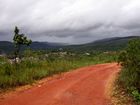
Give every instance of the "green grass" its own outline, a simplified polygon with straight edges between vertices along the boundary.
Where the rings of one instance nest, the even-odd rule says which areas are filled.
[[[100,54],[89,55],[91,56],[81,55],[76,55],[72,56],[68,55],[63,57],[57,56],[51,56],[47,58],[44,60],[37,59],[33,60],[29,60],[27,59],[23,61],[19,64],[15,65],[8,63],[5,59],[1,58],[0,59],[1,62],[5,62],[7,63],[0,64],[0,87],[2,90],[5,89],[12,88],[14,87],[32,83],[36,80],[42,79],[42,78],[54,75],[55,74],[59,74],[63,72],[65,72],[81,67],[95,64],[112,62],[116,61],[118,55],[110,53],[109,54],[99,53]]]

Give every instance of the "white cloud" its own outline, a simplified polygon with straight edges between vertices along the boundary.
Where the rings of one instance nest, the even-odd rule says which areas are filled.
[[[121,36],[134,35],[139,34],[140,25],[139,20],[140,22],[140,1],[138,0],[37,0],[1,0],[0,3],[0,33],[5,33],[5,34],[1,36],[0,40],[9,40],[11,36],[10,35],[15,25],[19,26],[24,33],[28,33],[33,40],[53,41],[53,39],[55,39],[58,41],[73,43],[79,43],[86,42],[101,38],[117,36]],[[80,38],[78,39],[74,38],[76,37]],[[6,35],[8,36],[3,36]]]

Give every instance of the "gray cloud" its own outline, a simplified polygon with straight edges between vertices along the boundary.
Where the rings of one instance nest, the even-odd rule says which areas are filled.
[[[11,40],[13,36],[12,37],[14,26],[19,26],[22,33],[26,33],[28,36],[34,40],[43,41],[47,41],[71,43],[84,43],[103,38],[117,36],[140,35],[140,0],[60,0],[38,0],[40,1],[34,0],[1,0],[0,3],[0,40]]]

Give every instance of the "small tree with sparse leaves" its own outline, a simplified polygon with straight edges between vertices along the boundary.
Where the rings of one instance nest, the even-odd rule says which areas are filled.
[[[18,27],[15,27],[14,33],[15,33],[13,40],[15,47],[15,52],[14,50],[15,58],[15,63],[17,63],[17,62],[16,58],[19,57],[20,58],[19,54],[20,52],[21,46],[24,45],[28,46],[33,42],[29,39],[27,39],[27,37],[23,34],[19,34],[19,30]]]

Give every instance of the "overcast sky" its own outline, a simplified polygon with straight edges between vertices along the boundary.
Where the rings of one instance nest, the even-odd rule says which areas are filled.
[[[140,35],[140,0],[0,0],[0,40],[8,40],[12,41],[14,27],[17,26],[20,28],[21,32],[27,34],[27,36],[33,40],[38,41],[60,42],[69,43],[84,43],[92,41],[99,39],[111,37],[121,36]]]

